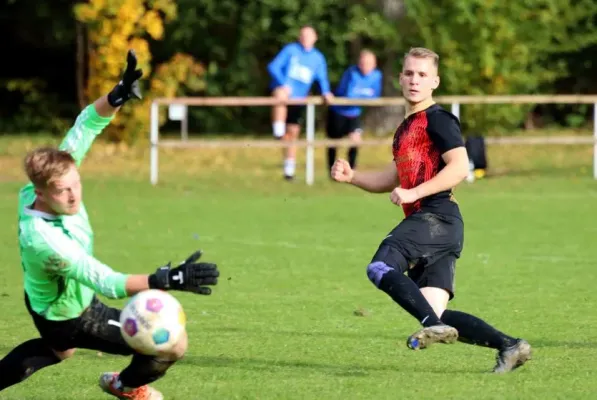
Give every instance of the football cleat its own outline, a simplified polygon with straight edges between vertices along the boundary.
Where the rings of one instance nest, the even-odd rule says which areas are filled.
[[[517,343],[512,346],[499,350],[496,356],[496,364],[493,370],[494,373],[504,373],[512,371],[521,366],[531,359],[531,347],[529,343],[522,339],[518,339]]]
[[[425,349],[434,343],[439,343],[450,344],[456,342],[458,338],[458,331],[453,327],[446,325],[436,325],[434,326],[426,327],[411,335],[407,340],[407,347],[413,350]]]
[[[114,384],[115,384],[118,378],[119,374],[115,372],[109,372],[101,374],[99,381],[99,386],[104,392],[113,396],[121,400],[164,400],[162,393],[151,387],[146,385],[136,388],[116,388]]]

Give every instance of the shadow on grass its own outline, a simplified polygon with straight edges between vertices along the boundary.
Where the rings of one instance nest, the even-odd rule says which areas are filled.
[[[552,348],[585,349],[590,349],[597,350],[597,342],[588,341],[584,342],[580,341],[561,341],[543,340],[539,339],[537,340],[529,341],[534,348]]]
[[[319,337],[333,339],[357,339],[365,341],[371,338],[371,332],[357,332],[335,331],[331,332],[317,331],[302,331],[278,330],[269,330],[247,329],[235,327],[213,327],[203,326],[199,329],[204,332],[212,332],[218,334],[230,335],[239,334],[262,337],[266,336],[286,336],[290,338],[295,337],[311,337],[315,338]],[[394,341],[400,343],[406,343],[407,335],[397,332],[393,334],[385,333],[375,333],[375,340],[383,340]],[[411,332],[407,334],[413,333],[416,328]]]
[[[235,358],[224,355],[216,356],[200,356],[191,355],[180,361],[180,366],[187,365],[194,367],[217,368],[237,368],[252,371],[265,371],[272,373],[282,369],[299,370],[311,370],[315,373],[343,377],[368,377],[380,372],[393,373],[438,374],[474,374],[487,372],[473,367],[467,368],[460,367],[456,368],[435,365],[431,362],[427,365],[411,365],[402,358],[397,358],[391,355],[388,356],[388,362],[383,364],[365,365],[345,365],[298,360],[273,360],[253,358]],[[412,357],[417,356],[412,353]],[[401,360],[404,362],[395,362]]]
[[[230,368],[261,372],[265,371],[273,373],[283,370],[290,371],[294,370],[304,372],[309,369],[314,373],[340,377],[368,377],[380,372],[393,373],[438,374],[442,375],[463,374],[475,374],[488,372],[473,367],[465,368],[461,366],[455,368],[430,362],[423,365],[418,362],[412,365],[407,359],[417,357],[415,352],[406,352],[401,355],[388,354],[387,361],[382,364],[356,365],[355,364],[347,365],[317,362],[305,360],[279,360],[262,359],[251,357],[232,357],[224,354],[217,356],[187,355],[177,363],[177,367]],[[116,359],[129,360],[128,356],[104,354],[100,357],[97,351],[82,349],[74,357],[91,361],[95,363]],[[7,354],[14,348],[3,344],[0,348],[2,356]],[[67,365],[57,368],[72,368]]]
[[[332,376],[343,377],[366,377],[380,373],[401,373],[451,375],[456,374],[488,374],[493,364],[493,349],[488,349],[487,367],[478,368],[474,365],[467,366],[462,365],[456,357],[454,365],[438,364],[431,360],[427,363],[422,364],[417,353],[405,350],[399,354],[388,354],[385,362],[378,364],[338,364],[305,360],[254,358],[256,357],[235,357],[224,354],[218,356],[194,354],[188,354],[177,364],[181,367],[224,368],[231,368],[252,371],[265,371],[273,373],[283,370],[290,371],[303,371],[310,370],[315,373],[321,373]],[[547,348],[590,349],[597,349],[597,342],[587,341],[553,341],[540,339],[530,341],[535,349]],[[362,339],[368,336],[355,333],[337,335],[323,332],[273,331],[266,334],[271,335],[283,335],[291,337],[302,336],[312,337],[323,336],[334,337],[338,336]],[[123,356],[104,354],[100,357],[96,351],[88,350],[83,350],[77,353],[76,357],[97,362],[114,358],[129,359]],[[0,345],[0,354],[5,355],[14,348],[8,345]],[[228,332],[249,333],[258,334],[259,332],[250,331],[237,328],[230,328]],[[223,331],[214,328],[210,331]],[[355,353],[360,350],[355,348]]]

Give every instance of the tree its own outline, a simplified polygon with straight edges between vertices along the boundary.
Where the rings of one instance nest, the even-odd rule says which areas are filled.
[[[437,93],[481,95],[518,94],[538,94],[539,88],[544,88],[567,73],[564,62],[550,63],[550,56],[567,48],[581,48],[597,43],[597,36],[593,23],[597,10],[597,3],[591,0],[528,0],[522,1],[472,0],[449,1],[421,0],[406,0],[407,15],[414,23],[424,45],[433,49],[440,54],[442,83]],[[462,108],[463,122],[468,130],[484,132],[500,130],[505,131],[520,126],[532,105],[467,105]],[[586,29],[572,29],[579,25]]]
[[[182,94],[183,90],[201,90],[204,86],[203,75],[205,69],[190,56],[176,53],[169,62],[158,66],[154,71],[151,64],[152,56],[149,49],[148,37],[154,40],[162,40],[164,32],[164,22],[175,18],[177,13],[176,3],[172,0],[90,0],[89,3],[78,4],[75,8],[76,18],[87,25],[91,47],[89,51],[89,76],[86,89],[87,97],[92,99],[109,92],[120,78],[123,70],[126,52],[131,48],[136,51],[139,66],[144,72],[144,79],[149,81],[149,87],[144,90],[145,96],[142,102],[133,102],[122,110],[106,130],[106,137],[118,141],[133,141],[147,136],[149,129],[149,114],[151,98],[160,96],[171,97]],[[163,124],[164,117],[160,119]]]

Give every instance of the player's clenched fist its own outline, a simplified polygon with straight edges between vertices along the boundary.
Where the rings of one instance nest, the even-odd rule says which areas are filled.
[[[413,203],[418,200],[418,196],[415,189],[406,189],[398,187],[391,192],[390,197],[391,202],[397,205],[408,204]]]
[[[337,159],[334,163],[331,169],[331,178],[339,182],[351,182],[354,176],[354,172],[347,161],[342,159]]]

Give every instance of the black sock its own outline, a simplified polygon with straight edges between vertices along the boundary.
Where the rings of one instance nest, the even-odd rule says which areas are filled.
[[[459,341],[466,343],[488,347],[496,349],[500,349],[514,345],[517,340],[499,331],[481,319],[472,315],[458,311],[446,310],[442,315],[441,319],[444,323],[457,329],[459,333]]]
[[[350,147],[348,151],[348,160],[350,167],[354,169],[356,165],[356,162],[358,151],[357,147]]]
[[[26,379],[34,373],[45,367],[59,363],[61,361],[45,343],[41,338],[33,339],[23,343],[16,347],[0,361],[0,391],[8,387],[18,383]]]
[[[153,382],[164,376],[166,372],[174,363],[174,361],[159,360],[155,357],[137,354],[134,354],[130,364],[119,374],[119,379],[122,386],[130,388],[136,388]]]
[[[328,147],[327,151],[328,157],[328,172],[330,171],[335,161],[337,151],[335,147]]]
[[[442,325],[442,323],[435,313],[433,309],[422,294],[416,284],[408,277],[396,270],[392,270],[385,273],[379,283],[379,288],[386,293],[405,310],[418,320],[425,327],[437,325]]]

